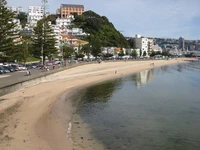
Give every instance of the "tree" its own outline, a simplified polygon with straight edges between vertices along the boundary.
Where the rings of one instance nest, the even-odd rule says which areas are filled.
[[[91,38],[91,46],[92,46],[91,50],[91,54],[95,57],[102,55],[101,54],[101,46],[100,39],[96,36],[95,36]]]
[[[162,55],[165,56],[169,56],[169,54],[170,56],[169,51],[162,51]]]
[[[84,52],[87,56],[89,60],[89,55],[91,51],[91,48],[89,44],[87,44],[83,46],[82,48],[83,54]]]
[[[152,51],[151,55],[150,56],[152,57],[156,55],[155,51]]]
[[[161,53],[162,52],[158,51],[157,50],[156,55],[161,55]]]
[[[124,51],[122,50],[119,51],[121,52],[117,55],[121,56],[124,56]]]
[[[63,57],[64,59],[69,58],[71,57],[74,51],[73,48],[70,47],[66,45],[64,45],[63,48]]]
[[[119,31],[115,29],[114,25],[110,22],[109,21],[105,16],[101,16],[92,11],[86,11],[81,15],[75,16],[75,20],[73,22],[73,26],[75,27],[82,28],[84,32],[88,33],[91,35],[87,37],[86,40],[90,41],[92,35],[94,35],[96,36],[94,37],[99,39],[102,46],[121,47],[128,47],[129,45],[129,44],[125,38]]]
[[[30,56],[29,49],[29,44],[27,40],[23,40],[22,44],[19,45],[19,52],[17,56],[18,60],[23,62],[24,64],[25,65],[27,61],[28,56]]]
[[[142,54],[142,50],[140,48],[140,57]]]
[[[21,20],[20,21],[21,26],[22,24],[22,28],[24,28],[27,22],[27,14],[25,12],[21,12],[17,15],[17,19]]]
[[[146,51],[144,51],[143,56],[146,56],[147,55]]]
[[[42,63],[44,66],[45,62],[45,58],[48,57],[49,59],[52,58],[53,55],[57,55],[58,53],[58,51],[56,47],[55,46],[56,42],[55,35],[54,36],[53,31],[49,23],[49,20],[47,18],[43,18],[45,19],[40,20],[37,22],[37,26],[34,29],[34,35],[32,39],[33,39],[33,45],[35,49],[34,54],[34,55],[39,56],[41,56],[43,61]]]
[[[13,13],[7,9],[6,4],[7,4],[6,0],[1,0],[0,3],[0,53],[4,53],[4,55],[9,56],[10,53],[11,55],[13,51],[15,51],[14,47],[17,43],[18,42],[17,40],[19,37],[19,31],[14,27],[16,27],[16,23],[13,22],[14,14],[15,13]]]
[[[135,49],[134,49],[131,54],[131,56],[136,57],[137,57],[137,53]]]
[[[130,48],[136,49],[136,47],[135,40],[132,38],[131,37],[128,41],[130,46]]]
[[[47,17],[50,22],[51,20],[51,24],[56,24],[56,15],[54,14],[50,14],[52,15],[48,15]]]

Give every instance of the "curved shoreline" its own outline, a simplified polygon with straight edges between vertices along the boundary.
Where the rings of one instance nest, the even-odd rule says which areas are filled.
[[[3,150],[22,149],[44,149],[42,150],[57,149],[61,150],[64,149],[73,149],[73,142],[66,138],[66,135],[69,123],[73,114],[73,107],[68,99],[70,95],[78,89],[82,87],[115,78],[120,78],[120,77],[147,69],[152,68],[149,64],[153,62],[151,59],[150,61],[130,62],[112,62],[97,64],[93,64],[82,66],[77,67],[57,73],[45,82],[34,86],[28,87],[1,97],[0,98],[5,100],[0,103],[0,117],[2,117],[0,123],[0,145]],[[177,60],[165,60],[155,61],[155,67],[166,65],[174,64],[179,62],[183,62],[187,58],[182,58]],[[13,106],[20,101],[21,103],[17,110],[11,113],[4,111]],[[64,100],[66,95],[67,101]],[[2,115],[1,114],[7,114],[6,116]],[[81,147],[77,149],[81,150]]]

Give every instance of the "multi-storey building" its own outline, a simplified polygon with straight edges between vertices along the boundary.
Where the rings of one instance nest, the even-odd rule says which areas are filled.
[[[199,51],[200,51],[200,43],[197,43],[196,46],[196,50]]]
[[[82,14],[84,11],[84,6],[82,5],[66,4],[61,4],[60,9],[57,10],[57,14],[60,14],[61,19],[66,18],[69,14],[73,13],[77,13],[78,15],[82,15]]]
[[[23,8],[19,6],[20,7],[10,6],[12,7],[7,7],[9,10],[15,13],[20,14],[18,13],[23,12]]]
[[[152,39],[148,39],[148,54],[151,54],[153,50],[154,40]]]
[[[190,44],[189,49],[190,51],[194,51],[196,47],[195,48],[195,44]]]
[[[148,38],[142,38],[140,35],[136,34],[135,38],[136,48],[141,50],[142,54],[141,52],[141,56],[145,55],[144,54],[144,52],[146,52],[146,56],[148,56]]]
[[[38,20],[42,19],[44,14],[44,8],[40,6],[29,6],[28,9],[27,22],[33,26],[35,26]]]
[[[183,37],[180,37],[179,40],[179,49],[183,51],[185,50],[185,42]]]
[[[66,16],[67,17],[63,19],[59,18],[56,19],[56,25],[60,27],[66,27],[70,26],[72,21],[74,20],[74,16],[70,14]]]

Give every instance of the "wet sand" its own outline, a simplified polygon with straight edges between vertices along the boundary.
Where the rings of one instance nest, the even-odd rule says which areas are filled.
[[[79,89],[84,88],[90,85],[107,80],[117,78],[154,67],[149,63],[154,63],[156,68],[158,66],[185,62],[186,58],[180,58],[172,60],[138,61],[114,62],[103,62],[100,64],[91,64],[77,67],[60,72],[50,76],[38,85],[29,85],[28,87],[0,97],[0,144],[1,150],[13,150],[17,149],[36,150],[75,150],[81,150],[85,149],[90,150],[99,150],[104,149],[102,144],[91,137],[90,134],[89,126],[81,122],[81,118],[74,118],[72,123],[72,117],[76,110],[76,104],[72,103],[70,97],[78,92]],[[75,128],[84,128],[83,133],[78,133]],[[70,126],[74,123],[74,127]]]

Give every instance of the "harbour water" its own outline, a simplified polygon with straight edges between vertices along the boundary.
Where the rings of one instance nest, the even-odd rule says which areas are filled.
[[[90,87],[81,91],[79,94],[80,101],[75,116],[80,116],[85,123],[89,125],[92,136],[103,143],[107,150],[200,150],[200,62],[189,62],[191,63],[180,64],[168,66],[164,66],[157,68],[140,72],[123,78],[105,82]]]

